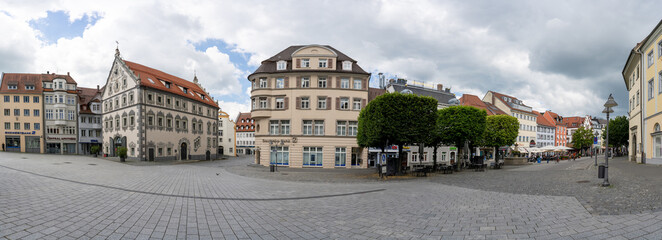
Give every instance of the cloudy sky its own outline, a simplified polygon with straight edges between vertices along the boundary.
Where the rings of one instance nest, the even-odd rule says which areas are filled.
[[[611,92],[619,104],[615,114],[626,115],[628,99],[621,71],[632,47],[644,38],[661,19],[662,1],[345,1],[341,0],[317,1],[138,1],[130,0],[86,1],[0,0],[0,71],[39,73],[48,71],[62,73],[70,72],[80,86],[91,87],[104,84],[112,63],[117,40],[124,59],[136,62],[191,80],[195,72],[203,85],[233,117],[240,111],[249,111],[249,86],[246,76],[256,69],[261,61],[292,45],[319,44],[331,45],[358,61],[360,66],[373,74],[371,86],[378,87],[377,73],[448,86],[459,97],[465,93],[483,96],[489,89],[511,95],[537,110],[552,110],[565,116],[590,114],[601,116],[602,105]]]

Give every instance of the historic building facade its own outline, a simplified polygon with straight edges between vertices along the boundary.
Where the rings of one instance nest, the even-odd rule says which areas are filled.
[[[567,142],[567,132],[566,128],[567,126],[564,121],[563,117],[553,112],[548,110],[543,113],[542,114],[543,117],[550,122],[555,124],[555,129],[554,146],[566,146]]]
[[[78,134],[79,154],[87,155],[91,154],[91,146],[97,146],[101,147],[103,140],[102,132],[103,130],[102,120],[101,97],[102,90],[98,88],[88,88],[78,87],[79,108],[78,110],[79,118],[78,129],[79,129]]]
[[[644,134],[643,121],[643,105],[642,97],[643,81],[641,81],[642,72],[643,68],[642,61],[641,43],[637,43],[630,53],[622,72],[628,94],[628,99],[629,103],[628,108],[629,132],[629,142],[628,159],[631,161],[635,161],[641,164],[644,157],[643,139]]]
[[[155,69],[124,60],[120,56],[118,49],[102,95],[104,131],[104,152],[111,156],[117,156],[116,150],[120,147],[126,147],[128,158],[151,161],[165,160],[216,159],[218,133],[217,129],[218,119],[218,106],[198,82],[197,77],[191,82]]]
[[[367,167],[367,150],[358,146],[356,139],[359,112],[366,104],[368,97],[368,85],[370,74],[363,70],[353,59],[329,46],[315,45],[291,46],[268,59],[264,60],[259,68],[247,77],[252,85],[251,99],[252,105],[251,115],[255,122],[255,141],[256,151],[255,160],[257,164],[265,165],[274,164],[292,167],[321,167],[326,168],[343,167]]]
[[[251,118],[251,113],[239,113],[235,124],[236,136],[236,144],[237,154],[251,155],[254,154],[255,143],[255,139],[254,135],[255,131],[254,119]]]
[[[235,131],[235,123],[230,118],[229,114],[223,111],[219,111],[218,119],[218,156],[236,156],[236,151],[235,151],[237,147],[235,143],[236,136]]]
[[[3,151],[27,152],[36,153],[44,153],[43,115],[42,86],[42,79],[47,78],[53,78],[52,74],[34,74],[12,73],[3,73],[0,88],[0,94],[1,100],[0,105],[3,112],[0,116],[0,122],[2,126],[0,133],[0,141]]]
[[[555,138],[555,131],[556,127],[554,123],[543,117],[541,113],[534,111],[536,115],[537,131],[537,139],[536,146],[539,147],[554,146]]]
[[[522,147],[530,147],[533,143],[534,147],[537,136],[537,122],[536,116],[531,107],[524,105],[522,101],[514,97],[491,91],[488,91],[481,101],[487,102],[495,106],[507,114],[517,118],[520,124],[519,132],[516,141],[517,146]]]
[[[44,104],[44,114],[46,153],[57,154],[78,154],[78,105],[77,84],[69,74],[65,75],[57,75],[53,73],[50,77],[42,79]]]

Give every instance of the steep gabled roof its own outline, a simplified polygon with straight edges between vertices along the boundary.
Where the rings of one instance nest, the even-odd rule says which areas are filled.
[[[485,110],[487,113],[487,115],[507,115],[505,112],[497,108],[497,107],[492,104],[488,102],[484,102],[477,96],[469,94],[463,94],[461,98],[458,100],[460,100],[460,104],[464,106],[472,106],[481,109]]]
[[[251,112],[243,113],[240,112],[238,116],[237,117],[235,125],[236,125],[236,131],[239,132],[253,132],[255,131],[254,127],[254,123],[250,121],[251,119]],[[242,124],[241,120],[245,120]],[[243,127],[246,129],[241,129],[241,127]]]
[[[546,119],[549,121],[551,120],[557,126],[564,126],[565,128],[566,124],[565,121],[558,121],[556,120],[560,118],[563,120],[564,118],[559,115],[558,114],[551,111],[547,111],[541,114],[546,117],[549,116],[550,118],[550,119]]]
[[[68,75],[46,74],[17,73],[2,73],[2,80],[0,86],[0,93],[16,93],[20,94],[31,93],[35,93],[35,94],[43,92],[42,82],[47,82],[51,81],[56,78],[63,78],[68,82],[72,81],[74,83],[76,82]],[[34,90],[29,90],[25,89],[25,85],[34,86]],[[7,87],[11,84],[12,85],[16,85],[18,89],[10,89]]]
[[[143,86],[175,94],[181,96],[218,108],[218,106],[206,92],[201,87],[194,83],[158,70],[133,62],[124,60],[127,66],[133,71],[134,75],[140,79],[140,84]],[[171,83],[170,88],[167,88],[160,80]],[[185,93],[179,87],[186,88],[189,93]],[[204,99],[200,97],[204,95]]]
[[[551,127],[555,127],[555,124],[551,122],[547,119],[540,113],[536,111],[532,111],[536,114],[536,121],[538,125],[541,125]]]
[[[502,102],[512,110],[515,110],[523,112],[532,113],[534,112],[532,111],[526,111],[521,109],[515,108],[512,105],[516,103],[504,101],[503,98],[504,97],[521,102],[522,101],[514,97],[504,94],[492,91],[488,91],[493,93],[493,97],[497,99]],[[521,106],[530,108],[532,108],[528,106],[522,103],[523,104],[516,104]]]
[[[574,116],[572,117],[564,117],[564,121],[568,128],[578,128],[583,126],[584,120],[586,118],[582,117]]]
[[[99,95],[103,92],[103,88],[100,89],[92,88],[77,87],[77,89],[79,100],[79,113],[86,113],[91,114],[93,113],[89,107],[89,103],[92,102],[95,97],[98,93]]]

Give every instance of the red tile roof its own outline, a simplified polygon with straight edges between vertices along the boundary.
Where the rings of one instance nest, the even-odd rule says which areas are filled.
[[[511,99],[516,100],[521,102],[522,101],[514,97],[500,93],[492,91],[489,91],[493,93],[493,97],[504,103],[505,105],[514,110],[520,111],[522,112],[533,113],[531,110],[531,112],[518,109],[511,107],[509,103],[504,101],[503,98],[504,97],[510,98]],[[523,104],[517,104],[526,107],[530,107],[526,105],[522,103]]]
[[[253,132],[255,131],[254,126],[254,122],[251,122],[251,114],[250,112],[248,113],[240,113],[237,117],[235,125],[236,127],[236,131],[239,132]],[[241,120],[245,120],[242,124]],[[245,129],[241,129],[242,126]]]
[[[551,127],[555,127],[555,123],[550,122],[549,120],[545,118],[542,114],[536,111],[532,111],[538,116],[536,116],[537,120],[536,121],[538,125],[548,126]]]
[[[79,98],[79,109],[80,113],[83,113],[92,114],[92,112],[90,108],[89,103],[92,102],[92,99],[103,91],[103,88],[99,89],[99,90],[95,88],[91,88],[77,87],[77,90]],[[99,100],[94,100],[97,101]]]
[[[136,63],[124,60],[126,64],[141,81],[141,85],[182,96],[186,97],[193,100],[218,108],[218,106],[206,92],[201,87],[194,83],[186,80],[149,67]],[[171,87],[167,88],[160,80],[171,83]],[[178,86],[188,89],[188,93],[184,93]],[[203,100],[198,94],[204,96]]]
[[[568,128],[577,128],[581,127],[584,122],[585,117],[580,117],[574,116],[576,117],[564,117],[564,121]]]
[[[60,76],[62,75],[42,74],[16,73],[2,73],[2,80],[0,86],[0,93],[17,93],[21,94],[30,93],[39,94],[43,92],[42,83],[43,79],[51,79],[55,76]],[[34,86],[35,90],[26,90],[25,87],[26,85],[30,85]],[[8,89],[8,84],[17,85],[17,89]]]
[[[461,98],[458,100],[460,100],[460,104],[464,106],[472,106],[481,109],[485,110],[487,113],[487,115],[506,115],[506,113],[498,108],[492,104],[487,102],[483,102],[480,98],[474,95],[468,94],[463,94]]]

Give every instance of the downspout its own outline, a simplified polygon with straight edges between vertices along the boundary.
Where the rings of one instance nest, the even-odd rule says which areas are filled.
[[[641,163],[645,163],[646,159],[645,150],[645,139],[644,135],[645,123],[645,110],[644,112],[646,101],[642,100],[644,99],[643,95],[644,91],[643,85],[644,87],[643,80],[644,60],[644,56],[640,48],[635,51],[635,52],[640,55],[640,65],[639,74],[640,86],[641,98],[636,100],[641,102],[640,114],[641,122],[641,131],[640,129],[641,145],[642,147],[640,148],[641,154]],[[636,152],[635,154],[635,159],[636,157]]]

